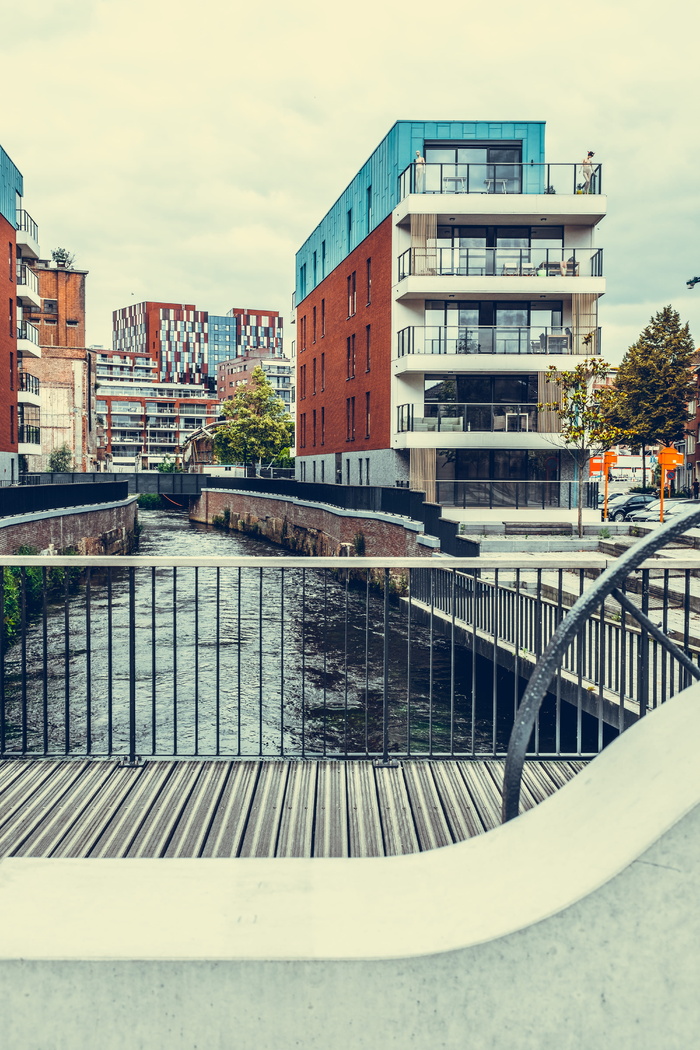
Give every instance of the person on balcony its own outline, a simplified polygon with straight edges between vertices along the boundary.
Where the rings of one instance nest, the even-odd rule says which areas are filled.
[[[595,167],[591,159],[595,155],[593,151],[588,151],[582,162],[582,173],[584,180],[584,187],[583,192],[587,194],[591,192],[591,185]]]
[[[425,160],[418,149],[416,152],[415,167],[415,192],[423,192],[424,188],[425,172]]]

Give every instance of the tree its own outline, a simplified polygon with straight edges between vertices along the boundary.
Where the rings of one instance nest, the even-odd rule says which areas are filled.
[[[166,454],[161,462],[157,466],[157,471],[161,473],[181,473],[182,471],[181,467],[177,465],[177,462],[171,458],[169,454]]]
[[[57,263],[57,265],[67,268],[71,268],[75,259],[75,254],[64,248],[59,247],[51,252],[53,261]]]
[[[612,425],[621,428],[631,435],[629,443],[633,450],[643,450],[643,483],[646,484],[646,448],[658,443],[669,445],[684,438],[688,416],[687,404],[694,397],[694,378],[691,370],[695,349],[687,322],[682,327],[679,313],[669,305],[657,313],[625,355],[614,382],[615,399],[611,406],[609,418]]]
[[[48,464],[48,468],[49,472],[65,473],[72,471],[73,459],[72,453],[68,444],[64,444],[52,450],[49,455]]]
[[[610,364],[598,358],[586,358],[572,370],[560,371],[551,365],[545,378],[548,384],[556,384],[558,399],[537,405],[540,411],[555,411],[559,417],[561,437],[575,460],[578,484],[578,536],[583,536],[583,483],[589,454],[600,454],[626,439],[625,431],[610,422],[609,415],[614,394],[612,388],[601,384],[610,373]]]
[[[249,382],[238,390],[231,399],[225,401],[221,409],[228,422],[217,429],[214,440],[214,449],[218,463],[242,463],[246,467],[248,463],[268,459],[272,460],[291,445],[293,440],[293,423],[287,412],[283,401],[277,397],[262,368],[258,365],[253,371]]]

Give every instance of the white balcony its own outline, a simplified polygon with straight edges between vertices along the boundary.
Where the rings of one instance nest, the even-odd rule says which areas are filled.
[[[32,324],[21,319],[17,324],[17,353],[24,357],[30,357],[41,358],[41,348],[39,344],[39,330]]]
[[[477,300],[512,300],[533,299],[566,300],[576,294],[586,294],[601,297],[606,291],[606,282],[604,277],[543,274],[514,275],[509,273],[460,276],[434,273],[409,275],[393,287],[393,299],[398,302],[415,300],[455,298]]]
[[[40,382],[38,378],[24,371],[20,371],[19,376],[19,388],[17,394],[18,404],[40,407]]]
[[[543,433],[535,431],[503,432],[465,432],[456,425],[453,429],[443,425],[442,430],[419,430],[400,432],[395,431],[392,437],[392,449],[450,449],[479,448],[511,450],[522,449],[557,449],[565,447],[560,435],[552,433]]]
[[[16,272],[17,298],[23,305],[41,309],[42,305],[42,299],[39,293],[38,277],[25,263],[19,263]]]
[[[29,256],[34,259],[40,258],[40,249],[38,241],[38,227],[36,223],[25,209],[20,209],[17,212],[16,222],[17,220],[16,243],[21,250],[24,257]]]

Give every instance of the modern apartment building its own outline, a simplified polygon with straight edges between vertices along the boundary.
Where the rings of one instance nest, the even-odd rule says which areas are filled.
[[[301,480],[411,486],[444,503],[518,503],[526,489],[512,482],[557,482],[575,477],[575,464],[559,437],[557,413],[539,412],[536,404],[553,399],[545,377],[549,365],[568,369],[584,356],[601,353],[596,301],[604,293],[602,255],[595,243],[596,228],[606,212],[599,165],[547,162],[542,122],[397,121],[304,244],[296,256],[297,374],[297,475]]]
[[[165,383],[207,385],[209,373],[207,337],[207,313],[189,304],[143,302],[114,311],[113,316],[113,349],[99,354],[97,365],[98,379],[117,379],[144,380]]]
[[[246,308],[232,308],[226,315],[230,318],[234,318],[236,322],[236,357],[250,353],[269,353],[283,356],[283,318],[277,311],[263,310],[253,310]]]
[[[25,371],[27,363],[41,356],[38,331],[27,319],[27,311],[40,303],[37,279],[30,266],[39,256],[38,227],[24,207],[23,177],[6,152],[0,147],[0,235],[7,246],[6,264],[3,268],[0,282],[6,305],[5,320],[0,329],[0,483],[9,484],[17,481],[20,470],[32,469],[32,464],[40,452],[40,409],[37,385]]]
[[[96,406],[98,424],[104,431],[106,439],[106,455],[113,471],[153,470],[167,457],[174,461],[178,459],[184,442],[197,429],[216,420],[220,409],[219,401],[211,397],[205,388],[188,384],[152,383],[119,379],[114,381],[102,380],[99,385]]]
[[[219,363],[217,370],[217,396],[222,400],[232,397],[239,386],[244,385],[250,380],[253,370],[257,367],[261,367],[278,397],[283,401],[288,412],[292,414],[294,410],[294,365],[290,359],[270,353],[258,353],[250,352],[244,356]]]
[[[208,316],[208,347],[210,376],[214,385],[217,381],[217,369],[220,364],[238,355],[237,338],[238,325],[236,316],[230,313],[225,315],[210,314]]]

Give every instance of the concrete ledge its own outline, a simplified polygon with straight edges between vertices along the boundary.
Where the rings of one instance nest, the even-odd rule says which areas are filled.
[[[700,1015],[698,976],[700,849],[700,687],[695,685],[631,728],[566,787],[518,820],[468,842],[423,854],[376,860],[91,861],[8,859],[0,863],[0,993],[4,999],[3,1046],[13,1050],[31,1045],[115,1049],[122,1046],[191,1050],[192,1046],[273,1048],[426,1047],[567,1050],[608,1046],[644,1050],[674,1050],[695,1045]]]
[[[82,506],[69,507],[53,510],[41,511],[8,517],[0,517],[0,528],[6,528],[18,525],[30,523],[42,520],[64,517],[68,515],[74,515],[86,514],[97,511],[103,511],[125,507],[137,501],[138,496],[129,496],[126,500],[104,503],[98,503]]]

